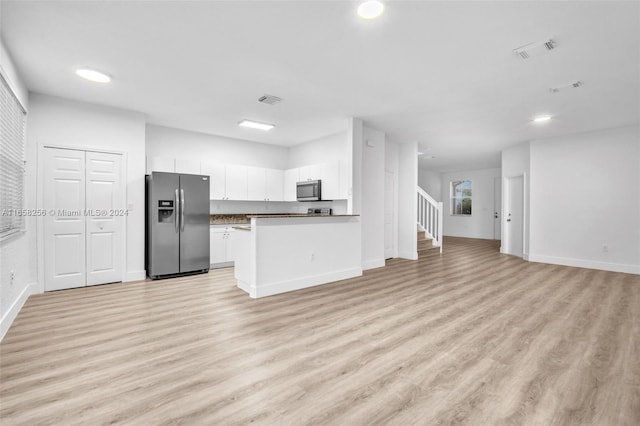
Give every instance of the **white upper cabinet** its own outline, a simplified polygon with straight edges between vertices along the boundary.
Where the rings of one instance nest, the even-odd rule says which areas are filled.
[[[299,168],[299,181],[303,181],[316,180],[321,179],[322,175],[322,164],[314,164],[305,166]]]
[[[333,162],[325,163],[321,164],[321,198],[324,200],[328,200],[341,199],[342,197],[340,191],[340,169],[338,160]]]
[[[284,171],[277,169],[266,169],[266,197],[268,201],[284,201]]]
[[[268,169],[257,167],[248,167],[247,173],[248,179],[248,200],[267,201],[283,201],[284,171],[276,169]]]
[[[231,200],[248,200],[248,195],[247,166],[227,165],[226,168],[226,199]]]
[[[185,159],[175,158],[175,172],[178,173],[192,174],[201,175],[201,162],[198,160],[189,159]]]
[[[159,157],[146,156],[146,174],[150,174],[155,171],[160,172],[175,172],[175,158]]]
[[[190,174],[198,174],[210,176],[210,200],[217,200],[288,201],[296,201],[296,182],[318,180],[322,180],[322,200],[329,200],[347,199],[349,182],[348,169],[346,161],[336,161],[320,164],[314,164],[286,170],[236,165],[227,165],[197,160],[160,157],[146,157],[147,175],[153,171],[185,173]]]
[[[340,199],[348,199],[349,195],[349,181],[350,181],[348,164],[346,160],[339,160],[340,180]]]
[[[256,167],[247,167],[247,179],[248,183],[247,194],[247,199],[257,201],[264,201],[266,198],[266,190],[267,186],[266,177],[266,171],[264,168]]]
[[[204,162],[201,165],[202,175],[210,175],[210,200],[247,200],[247,166],[226,165]]]
[[[201,174],[210,176],[210,200],[221,200],[226,198],[226,169],[225,165],[206,162],[201,162]]]
[[[297,201],[296,187],[296,183],[300,181],[298,168],[284,170],[284,180],[283,195],[284,201]]]

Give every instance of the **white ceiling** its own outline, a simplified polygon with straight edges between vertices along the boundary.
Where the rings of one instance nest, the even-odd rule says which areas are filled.
[[[421,166],[442,171],[465,168],[498,167],[501,148],[528,140],[635,123],[640,117],[640,2],[474,2],[387,1],[385,13],[378,21],[366,22],[355,17],[356,1],[67,2],[1,1],[1,34],[30,91],[145,112],[150,123],[272,144],[290,146],[344,130],[349,116],[361,118],[396,142],[418,141],[420,150],[437,158],[430,160],[421,159]],[[514,48],[549,37],[557,41],[557,49],[523,60],[512,53]],[[113,82],[107,86],[82,81],[72,73],[78,67],[94,67],[113,75]],[[243,118],[277,124],[268,134],[235,126]],[[581,79],[585,86],[551,94],[549,87]],[[283,97],[284,103],[272,107],[256,102],[263,93]],[[529,120],[544,112],[556,117],[544,125],[535,125]]]

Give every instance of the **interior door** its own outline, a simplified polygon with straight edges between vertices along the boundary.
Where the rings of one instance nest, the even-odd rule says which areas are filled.
[[[494,235],[493,240],[501,240],[501,225],[502,197],[502,178],[494,178]]]
[[[208,269],[210,264],[209,217],[209,177],[200,175],[180,175],[180,206],[179,210],[180,218],[180,272],[188,272]]]
[[[51,148],[45,148],[43,154],[44,196],[44,204],[47,214],[44,218],[44,228],[45,278],[44,287],[45,291],[56,290],[86,286],[86,278],[85,197],[85,152],[81,151]]]
[[[93,285],[121,281],[123,276],[122,244],[123,224],[124,215],[123,194],[121,178],[122,156],[117,154],[90,152],[86,152],[86,218],[87,254],[86,259],[87,285]]]
[[[385,173],[385,196],[384,219],[384,243],[385,247],[384,250],[386,259],[392,258],[394,254],[394,225],[394,197],[395,193],[394,188],[395,175],[391,172],[387,171]]]
[[[523,234],[524,226],[523,222],[524,202],[524,181],[523,176],[519,176],[507,179],[508,190],[508,197],[505,224],[506,224],[507,242],[507,253],[520,257],[523,257]]]

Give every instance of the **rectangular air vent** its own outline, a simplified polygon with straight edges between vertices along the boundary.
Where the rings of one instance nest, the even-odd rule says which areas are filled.
[[[557,43],[553,39],[549,37],[549,38],[522,46],[513,50],[514,54],[518,55],[523,59],[527,59],[531,57],[533,51],[542,50],[543,47],[546,50],[553,50]]]
[[[270,95],[262,95],[258,100],[259,102],[271,105],[274,105],[281,102],[283,100],[282,99],[276,96]]]
[[[556,93],[562,90],[569,88],[578,88],[582,86],[583,82],[579,80],[561,85],[554,87],[552,87],[549,89],[551,93]]]

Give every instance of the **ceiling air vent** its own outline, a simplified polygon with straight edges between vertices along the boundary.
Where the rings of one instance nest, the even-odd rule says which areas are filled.
[[[562,90],[570,88],[578,88],[582,86],[583,86],[583,82],[578,80],[569,83],[549,88],[550,92],[555,93],[559,92]]]
[[[270,95],[262,95],[258,100],[259,102],[271,105],[274,105],[278,103],[282,102],[282,99],[276,96]]]
[[[547,39],[522,46],[513,50],[514,54],[518,55],[523,59],[527,59],[531,57],[533,52],[541,50],[553,50],[557,43],[551,38],[547,38]]]

